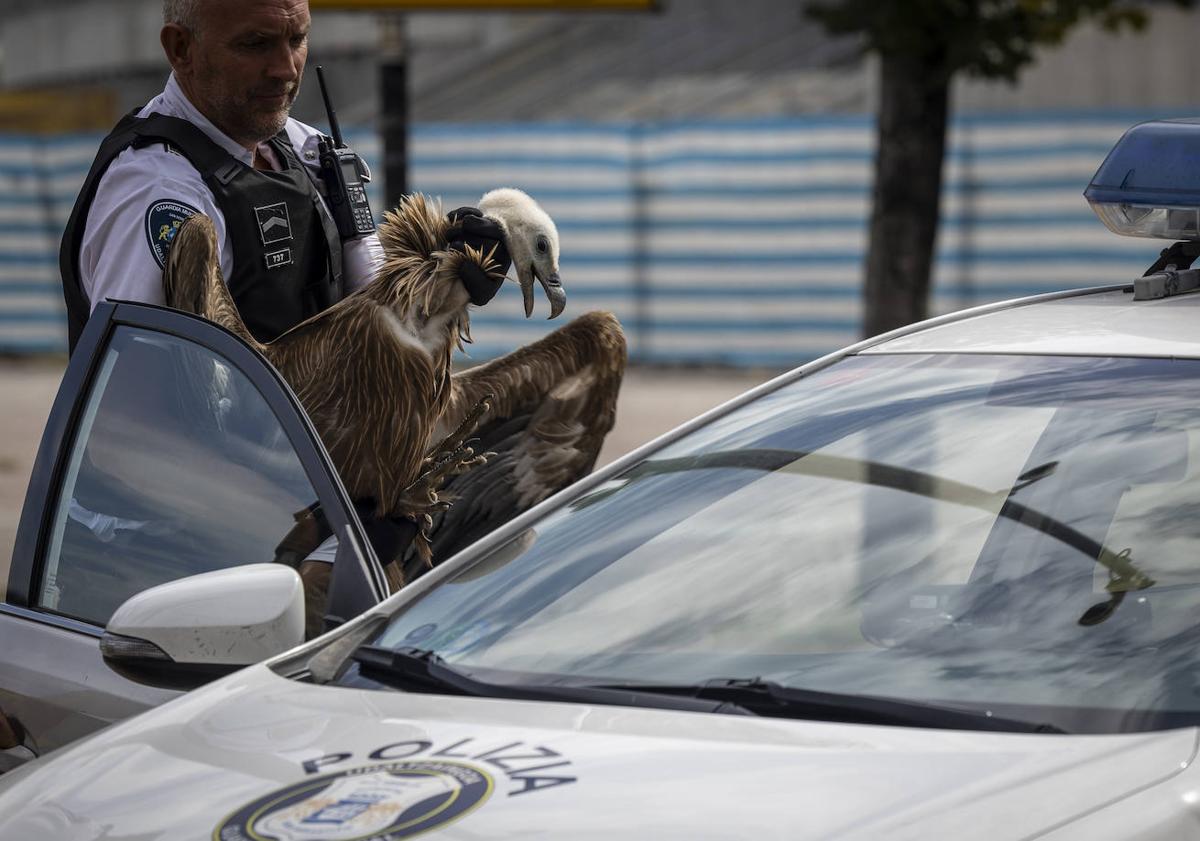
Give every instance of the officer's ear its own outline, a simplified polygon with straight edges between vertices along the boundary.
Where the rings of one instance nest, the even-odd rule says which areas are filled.
[[[178,74],[187,74],[193,64],[195,38],[192,32],[179,24],[170,23],[163,26],[160,32],[160,41],[167,59],[174,71]]]

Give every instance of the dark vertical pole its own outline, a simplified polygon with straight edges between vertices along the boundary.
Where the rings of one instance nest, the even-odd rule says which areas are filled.
[[[648,176],[647,145],[644,139],[649,127],[638,121],[629,130],[630,175],[632,200],[631,221],[634,250],[632,262],[634,318],[630,357],[645,360],[654,356],[653,339],[654,313],[652,306],[649,271],[650,249],[650,180]]]
[[[961,145],[958,151],[960,162],[960,181],[959,194],[960,200],[959,275],[957,284],[955,309],[976,306],[975,270],[977,259],[976,251],[977,247],[976,234],[979,211],[979,197],[980,187],[977,173],[975,149],[976,133],[973,127],[969,128],[963,122],[960,134]]]
[[[387,31],[380,67],[380,94],[381,98],[380,125],[383,153],[385,209],[391,209],[397,206],[408,188],[407,158],[408,132],[407,53],[404,35],[404,21],[402,15],[391,15],[386,24]]]

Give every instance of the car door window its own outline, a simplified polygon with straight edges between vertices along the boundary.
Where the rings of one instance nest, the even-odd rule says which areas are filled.
[[[327,537],[313,515],[318,497],[276,415],[250,380],[225,358],[192,342],[159,332],[124,326],[117,328],[101,360],[66,460],[52,518],[42,573],[33,593],[38,607],[103,626],[122,601],[148,587],[196,573],[243,564],[284,560],[294,563]]]

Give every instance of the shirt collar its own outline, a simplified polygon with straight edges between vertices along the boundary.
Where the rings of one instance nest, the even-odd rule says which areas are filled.
[[[248,166],[253,166],[254,154],[223,133],[192,104],[180,86],[173,71],[169,77],[165,88],[159,99],[161,105],[170,112],[170,116],[177,116],[194,124],[214,142],[234,157]],[[275,165],[273,154],[267,157]],[[261,149],[267,144],[260,144]]]

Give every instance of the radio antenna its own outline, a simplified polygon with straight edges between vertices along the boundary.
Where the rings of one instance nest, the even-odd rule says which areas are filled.
[[[332,137],[334,142],[335,148],[345,148],[345,144],[342,136],[336,114],[331,102],[328,92],[322,66],[318,64],[316,71],[321,92],[330,125]]]

